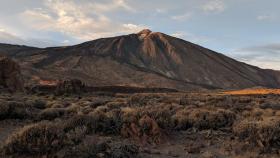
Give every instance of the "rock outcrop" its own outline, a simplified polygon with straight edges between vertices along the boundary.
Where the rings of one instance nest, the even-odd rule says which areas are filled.
[[[85,86],[80,80],[74,79],[72,80],[67,80],[61,81],[57,84],[56,88],[56,92],[55,93],[59,95],[64,94],[79,94],[83,92],[85,92]]]
[[[16,62],[5,56],[0,56],[0,89],[4,90],[3,89],[7,90],[11,92],[19,91],[23,91],[24,89],[24,85],[23,76],[22,78],[20,67]]]

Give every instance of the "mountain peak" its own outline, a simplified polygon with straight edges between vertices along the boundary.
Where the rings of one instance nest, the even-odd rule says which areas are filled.
[[[152,31],[148,29],[144,29],[141,31],[137,33],[140,34],[148,34],[152,33]]]
[[[143,39],[148,36],[152,33],[152,31],[148,29],[145,29],[137,33],[139,35],[140,39]]]

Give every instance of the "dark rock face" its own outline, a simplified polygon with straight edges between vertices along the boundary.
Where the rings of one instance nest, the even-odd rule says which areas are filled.
[[[59,95],[64,94],[79,94],[85,92],[85,86],[82,82],[82,81],[75,79],[71,80],[69,80],[61,81],[57,84],[55,93]]]
[[[23,91],[24,87],[24,83],[22,75],[21,76],[20,66],[15,62],[9,58],[4,56],[0,56],[0,85],[1,89],[5,89],[12,92],[19,91]]]

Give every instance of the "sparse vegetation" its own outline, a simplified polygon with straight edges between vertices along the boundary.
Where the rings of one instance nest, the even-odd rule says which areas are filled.
[[[277,107],[280,100],[277,95],[247,95],[239,96],[217,95],[210,94],[202,95],[184,93],[168,94],[170,93],[154,94],[145,93],[128,95],[122,94],[117,94],[113,96],[88,96],[84,95],[83,97],[61,96],[52,97],[46,96],[14,97],[6,95],[0,98],[0,117],[3,122],[14,122],[16,126],[19,122],[23,122],[25,126],[17,128],[12,134],[9,133],[7,138],[2,144],[1,151],[2,155],[14,157],[24,156],[29,157],[56,157],[60,158],[77,157],[140,157],[146,154],[164,154],[159,151],[154,151],[151,149],[145,149],[145,146],[159,146],[170,141],[183,141],[186,147],[185,151],[192,155],[200,155],[201,152],[210,148],[224,148],[224,150],[236,150],[232,156],[240,156],[248,152],[262,151],[263,154],[276,154],[280,147],[280,114]],[[174,153],[167,153],[167,155],[174,155]],[[213,147],[212,142],[218,145]],[[177,134],[179,136],[185,138],[177,138]]]
[[[184,110],[178,111],[174,117],[175,125],[177,129],[186,129],[192,127],[194,127],[200,129],[218,129],[224,127],[231,126],[233,123],[236,117],[234,113],[228,110],[218,109],[191,109],[185,108]]]
[[[251,145],[258,146],[265,150],[268,150],[272,148],[276,148],[279,149],[280,147],[280,121],[279,117],[267,117],[261,120],[243,120],[237,123],[234,127],[234,131],[238,137],[242,140],[247,140],[249,141]]]

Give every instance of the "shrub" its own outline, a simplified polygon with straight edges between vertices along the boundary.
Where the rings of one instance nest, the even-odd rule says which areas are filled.
[[[66,149],[62,154],[60,151],[60,158],[78,158],[76,157],[83,158],[87,158],[92,157],[97,158],[95,157],[115,158],[124,158],[137,157],[139,150],[138,146],[128,143],[123,143],[109,144],[108,141],[92,136],[87,136],[81,143],[73,148],[69,149],[70,148]]]
[[[107,103],[106,106],[111,109],[117,109],[123,107],[127,107],[128,106],[126,102],[122,101],[114,101]]]
[[[193,127],[200,129],[216,129],[232,125],[235,119],[235,114],[228,110],[218,109],[188,109],[184,108],[186,109],[177,112],[173,117],[175,128],[180,130],[184,130],[188,128]]]
[[[132,95],[129,99],[128,102],[130,106],[143,106],[152,104],[159,101],[161,98],[162,100],[162,96],[158,94],[136,94]]]
[[[7,118],[9,114],[10,108],[9,104],[8,104],[5,102],[1,102],[0,105],[0,119],[6,119]]]
[[[40,120],[52,120],[56,118],[58,118],[64,115],[65,113],[65,109],[61,108],[49,108],[47,109],[46,109],[39,113],[39,116],[38,116]]]
[[[110,157],[115,158],[129,158],[136,157],[138,155],[139,149],[136,145],[132,144],[122,144],[117,146],[116,146],[112,148],[112,150],[110,154]]]
[[[98,112],[93,112],[95,113],[91,113],[88,115],[77,115],[72,118],[68,120],[64,123],[64,128],[65,132],[66,132],[75,128],[78,127],[84,126],[87,127],[87,133],[103,133],[108,134],[117,133],[118,131],[116,130],[119,130],[115,128],[115,121],[111,118],[107,117],[104,113]]]
[[[103,99],[97,98],[99,99],[96,99],[90,103],[90,107],[92,108],[96,108],[100,106],[104,105],[109,102],[109,100]]]
[[[108,152],[109,146],[105,141],[101,141],[96,138],[97,137],[87,136],[81,143],[73,148],[68,148],[61,154],[60,152],[60,158],[84,158],[97,157],[101,157],[102,154],[105,157],[110,157],[109,153]]]
[[[181,105],[171,104],[156,104],[158,105],[153,105],[144,107],[139,110],[140,115],[142,116],[147,115],[154,119],[160,127],[160,128],[169,130],[173,128],[173,123],[172,116],[179,110],[183,108]]]
[[[146,115],[142,117],[136,122],[124,123],[121,130],[121,134],[122,136],[135,139],[143,143],[157,143],[161,142],[163,136],[162,132],[160,128],[154,119],[150,118],[150,117]]]
[[[83,126],[75,127],[65,132],[63,124],[65,122],[50,123],[52,122],[41,122],[24,127],[10,137],[5,143],[1,150],[5,156],[12,155],[17,157],[19,156],[23,157],[24,155],[29,156],[41,156],[46,155],[51,157],[57,152],[64,148],[70,148],[79,144],[80,144],[83,139],[86,135],[86,128],[88,127]]]
[[[121,119],[123,123],[128,123],[137,122],[140,118],[140,113],[139,108],[124,107],[126,108],[122,108],[121,111]]]
[[[51,152],[59,150],[61,148],[64,141],[65,137],[63,130],[58,126],[54,124],[52,124],[48,122],[41,122],[43,123],[34,124],[23,128],[18,132],[13,135],[7,140],[3,148],[4,153],[8,155],[13,154],[21,154],[31,155],[33,154],[38,155],[36,154],[42,155]]]
[[[33,118],[36,114],[34,110],[31,106],[27,104],[14,101],[11,101],[7,102],[2,102],[0,106],[0,111],[1,109],[0,115],[0,119],[28,119]]]
[[[233,130],[236,135],[242,140],[247,140],[252,145],[256,145],[266,150],[267,150],[272,147],[276,147],[278,150],[280,147],[280,122],[279,118],[272,117],[268,117],[262,120],[249,120],[247,119],[239,122],[235,124]]]
[[[33,103],[33,107],[40,109],[45,109],[47,104],[46,101],[40,100],[36,99],[38,100],[34,100]]]

